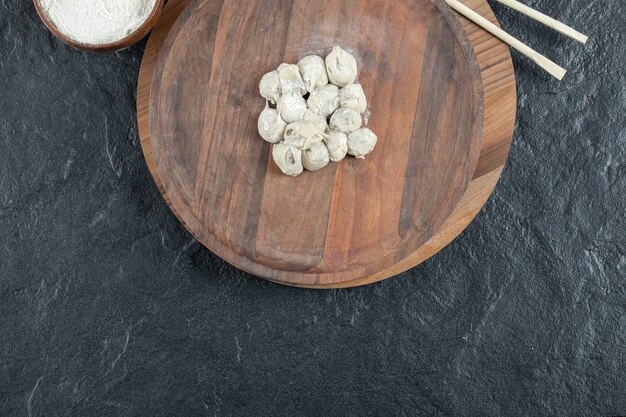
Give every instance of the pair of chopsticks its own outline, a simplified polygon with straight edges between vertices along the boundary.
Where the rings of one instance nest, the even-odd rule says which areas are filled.
[[[457,0],[446,0],[446,3],[453,9],[490,33],[505,42],[518,51],[532,60],[538,65],[556,78],[560,80],[565,76],[566,70],[546,57],[526,45]],[[518,11],[543,24],[583,44],[587,41],[588,37],[568,26],[525,5],[515,0],[496,0],[499,2]]]

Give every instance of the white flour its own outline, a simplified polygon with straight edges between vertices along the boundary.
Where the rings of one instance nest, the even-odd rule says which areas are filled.
[[[139,28],[147,19],[155,7],[157,0],[39,0],[41,5],[48,17],[58,30],[71,39],[79,43],[95,45],[102,45],[118,41],[125,38]]]

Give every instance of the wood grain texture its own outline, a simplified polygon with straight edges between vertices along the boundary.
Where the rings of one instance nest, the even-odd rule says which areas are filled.
[[[178,213],[198,239],[213,252],[238,267],[261,277],[288,282],[339,282],[376,273],[407,257],[428,240],[456,206],[474,172],[482,134],[482,90],[478,67],[470,47],[450,11],[429,0],[390,2],[383,0],[271,0],[240,2],[232,0],[194,0],[171,30],[157,62],[152,90],[151,141],[160,178]],[[370,99],[370,128],[380,136],[376,151],[365,161],[350,159],[321,171],[292,178],[283,175],[269,160],[270,145],[258,138],[256,121],[264,104],[257,87],[261,75],[277,67],[282,62],[294,62],[314,52],[325,56],[335,44],[354,51],[361,70],[360,82]]]
[[[248,119],[240,116],[240,112],[255,112],[253,121],[260,109],[256,99],[245,95],[258,80],[233,87],[231,73],[250,64],[247,60],[216,61],[215,53],[222,58],[227,51],[213,46],[223,44],[235,31],[250,27],[250,20],[260,14],[252,5],[236,13],[219,2],[190,2],[181,0],[169,3],[149,42],[141,69],[138,99],[138,113],[141,138],[148,165],[167,201],[189,230],[212,250],[210,238],[227,242],[231,255],[215,252],[241,268],[280,283],[321,288],[360,285],[386,278],[413,266],[436,253],[462,231],[482,206],[496,183],[510,145],[515,111],[515,87],[508,49],[488,35],[462,21],[477,54],[485,93],[484,135],[477,167],[473,169],[471,150],[465,149],[465,164],[469,164],[473,179],[466,190],[463,183],[463,170],[446,169],[457,182],[448,188],[463,195],[434,198],[426,208],[412,186],[423,187],[423,176],[405,174],[423,169],[410,162],[430,149],[411,149],[412,140],[403,145],[401,140],[385,141],[378,158],[365,161],[376,168],[373,172],[353,161],[295,179],[304,183],[331,184],[321,192],[310,187],[301,193],[297,201],[268,193],[268,189],[289,193],[291,187],[302,185],[278,174],[261,148],[266,145],[259,140],[237,141],[210,150],[210,141],[189,141],[166,153],[175,163],[164,171],[168,176],[176,169],[178,179],[165,186],[158,167],[163,162],[154,158],[154,143],[161,144],[149,131],[163,129],[165,137],[188,140],[188,125],[202,123],[202,135],[211,135],[216,127],[232,126],[225,121],[239,118],[232,128],[254,138],[255,133]],[[406,25],[414,16],[409,9],[392,10],[381,3],[380,8],[365,13],[370,19],[365,41],[355,36],[356,51],[364,74],[375,74],[374,79],[363,76],[361,81],[367,91],[374,83],[384,85],[390,69],[385,63],[396,62],[403,53],[402,42],[440,36],[444,28],[454,30],[454,25],[427,25],[433,20],[422,17],[422,24]],[[319,3],[304,2],[296,11],[271,8],[271,23],[283,29],[272,29],[271,39],[281,30],[278,39],[286,39],[284,50],[274,56],[258,53],[255,48],[242,46],[261,36],[266,26],[255,25],[251,36],[238,36],[238,46],[257,60],[254,65],[270,69],[285,58],[294,62],[304,51],[322,53],[318,33],[289,22],[306,15],[306,7],[317,7]],[[406,89],[406,85],[418,85],[421,77],[437,78],[427,70],[408,72],[399,65],[397,71],[406,74],[407,82],[399,88],[391,86],[381,89],[377,99],[399,111],[379,120],[378,131],[403,137],[412,136],[415,126],[406,127],[404,108],[416,119],[429,111],[419,108],[424,89]],[[220,114],[205,107],[205,113],[182,123],[158,106],[190,108],[207,102],[208,97],[218,97],[215,106],[224,109]],[[168,51],[173,48],[198,59],[198,55],[184,48],[193,37],[204,32],[210,36],[199,36],[200,48],[211,51],[181,70],[180,65],[168,66],[172,59]],[[299,219],[288,214],[302,209],[305,204],[316,206],[321,215],[313,219],[314,227],[290,229],[291,223]],[[373,36],[378,39],[393,26],[409,30],[408,34],[377,47],[384,52],[370,53]],[[422,45],[421,53],[407,58],[407,67],[449,59]],[[354,184],[379,190],[363,199],[368,204],[356,204]],[[204,82],[211,88],[180,91],[187,87],[175,81],[182,75],[197,80],[190,90]],[[232,155],[250,155],[255,170],[244,170]],[[454,98],[462,88],[474,87],[468,65],[464,69],[468,82],[455,84]],[[474,1],[473,8],[494,20],[486,2]],[[459,53],[467,60],[469,56],[460,41],[453,46],[455,64]],[[473,133],[478,132],[484,118],[475,106],[464,115],[480,114],[480,120],[473,124]],[[330,21],[325,36],[338,36],[337,23]],[[242,219],[239,229],[230,227],[220,229],[220,223]],[[238,179],[223,188],[223,179],[234,172]],[[355,233],[354,219],[360,219],[363,214],[374,220],[359,224]],[[429,209],[443,218],[420,217],[418,213],[429,213]],[[379,187],[380,179],[390,178],[391,187]],[[429,119],[416,122],[419,126],[438,125]],[[385,211],[398,213],[395,218],[379,212],[384,202]],[[173,79],[164,88],[163,71]],[[340,8],[331,14],[340,19],[345,10]],[[396,23],[387,27],[383,24],[391,15]],[[392,155],[410,155],[414,158],[387,157],[387,151]],[[189,207],[192,215],[182,213],[178,207]],[[186,34],[182,44],[177,44],[181,32]],[[254,239],[253,251],[245,239]],[[452,202],[450,207],[442,207],[441,201]],[[436,227],[420,229],[419,225],[430,224]],[[303,235],[311,244],[302,247]],[[444,112],[443,120],[449,120],[451,112]],[[241,184],[243,190],[227,193]],[[185,33],[185,24],[195,29]],[[460,72],[458,64],[448,66]],[[397,190],[401,183],[402,193],[387,190]],[[317,232],[325,228],[324,238]],[[202,73],[198,67],[211,68]],[[408,192],[404,187],[414,181]],[[354,35],[354,27],[345,31]],[[450,143],[438,149],[449,149]],[[378,259],[371,262],[373,252]]]
[[[87,52],[94,52],[103,53],[121,50],[129,47],[135,44],[145,37],[153,28],[161,15],[165,0],[158,0],[154,8],[144,23],[133,32],[123,39],[109,44],[96,45],[86,44],[74,41],[58,30],[54,23],[48,18],[41,5],[39,0],[33,0],[34,5],[38,14],[45,25],[48,29],[52,33],[63,42],[72,47]]]

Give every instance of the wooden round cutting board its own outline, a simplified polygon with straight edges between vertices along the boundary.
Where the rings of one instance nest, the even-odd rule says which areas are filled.
[[[413,266],[445,246],[469,223],[495,185],[510,145],[515,109],[514,79],[507,48],[477,29],[468,33],[478,54],[478,61],[451,11],[436,0],[393,2],[393,8],[384,1],[289,1],[237,2],[210,0],[170,1],[148,44],[140,76],[138,112],[142,144],[152,174],[174,212],[199,241],[235,266],[273,281],[291,285],[322,287],[352,286],[380,280]],[[360,66],[360,80],[371,102],[369,127],[381,138],[375,152],[365,161],[348,160],[296,178],[283,177],[270,160],[269,147],[256,133],[256,119],[264,104],[256,89],[261,75],[284,61],[293,62],[310,53],[324,54],[337,44],[354,51]],[[487,5],[477,1],[478,12],[490,12]]]
[[[451,11],[441,2],[429,0],[315,0],[193,0],[172,28],[160,52],[152,87],[151,142],[159,175],[176,211],[195,236],[213,252],[241,269],[269,279],[292,282],[303,275],[338,282],[364,277],[385,270],[416,251],[440,227],[463,195],[477,162],[482,134],[483,95],[478,64],[468,41]],[[327,55],[335,44],[354,52],[360,69],[359,81],[369,99],[369,127],[380,137],[376,149],[364,162],[351,158],[318,171],[291,178],[282,174],[269,157],[271,146],[259,137],[256,122],[265,102],[257,90],[261,76],[284,62],[294,63],[311,54]]]

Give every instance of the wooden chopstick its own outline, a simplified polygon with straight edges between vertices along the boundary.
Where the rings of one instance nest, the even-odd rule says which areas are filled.
[[[560,80],[565,76],[566,70],[509,34],[457,0],[446,0],[446,3],[453,9],[490,33],[505,42],[518,51],[532,60],[538,65],[556,78]]]
[[[495,0],[524,14],[537,21],[571,38],[583,44],[587,43],[588,37],[563,23],[544,14],[515,0]]]

